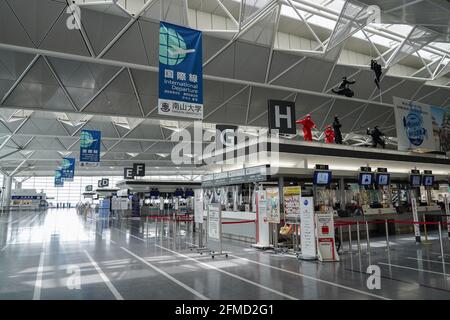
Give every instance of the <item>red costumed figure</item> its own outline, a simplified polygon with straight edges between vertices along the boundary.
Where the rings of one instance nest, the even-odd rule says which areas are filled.
[[[324,131],[325,137],[325,143],[330,144],[334,143],[334,140],[335,136],[333,128],[332,129],[331,125],[327,125],[325,132]]]
[[[295,121],[297,122],[295,123],[300,124],[303,126],[303,130],[304,140],[307,141],[312,141],[312,134],[311,130],[312,128],[316,128],[316,124],[312,121],[310,114],[309,114],[303,119]]]

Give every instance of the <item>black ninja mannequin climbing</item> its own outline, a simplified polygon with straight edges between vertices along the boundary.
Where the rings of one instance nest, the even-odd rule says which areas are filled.
[[[373,70],[375,77],[374,81],[378,89],[380,89],[380,81],[382,73],[382,69],[381,65],[377,63],[377,61],[372,59],[371,62],[371,70]]]
[[[353,84],[356,82],[353,80],[347,80],[347,77],[343,77],[341,82],[338,87],[337,90],[333,89],[332,88],[333,93],[340,95],[344,95],[347,97],[352,97],[354,96],[354,92],[350,89],[349,85]]]

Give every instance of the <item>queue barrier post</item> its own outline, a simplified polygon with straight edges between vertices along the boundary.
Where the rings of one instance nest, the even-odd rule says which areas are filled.
[[[390,250],[389,236],[388,225],[388,221],[389,220],[385,219],[385,224],[386,240],[387,250]]]
[[[360,236],[360,232],[359,221],[356,222],[357,234],[357,243],[358,253],[361,254],[361,249]]]
[[[368,221],[365,221],[366,232],[367,244],[367,253],[370,254],[370,237],[369,232]]]
[[[349,240],[349,253],[352,254],[352,243],[351,228],[351,224],[348,224],[348,228]]]
[[[426,214],[423,214],[424,230],[425,237],[425,241],[424,242],[428,243],[428,236],[427,229],[426,218]]]
[[[439,236],[440,246],[441,254],[441,258],[444,259],[444,252],[443,247],[442,234],[441,225],[439,222],[438,226]]]
[[[148,230],[148,214],[146,217],[146,234],[147,246],[148,244],[149,233]]]
[[[343,236],[342,225],[339,226],[340,238],[341,244],[342,250],[343,248]]]

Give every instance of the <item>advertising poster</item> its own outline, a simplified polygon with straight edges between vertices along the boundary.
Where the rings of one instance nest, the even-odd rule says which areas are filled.
[[[75,164],[75,158],[63,158],[62,164],[61,167],[62,178],[66,181],[73,181],[74,176]]]
[[[267,202],[267,221],[270,223],[280,223],[280,209],[279,196],[279,192],[278,188],[267,188],[266,190]]]
[[[80,137],[80,166],[98,166],[100,161],[101,132],[93,130],[82,130]]]
[[[336,250],[335,245],[334,221],[333,216],[333,212],[329,212],[325,213],[315,214],[316,220],[316,232],[317,236],[318,256],[320,261],[339,261],[339,257]]]
[[[262,190],[258,190],[256,193],[257,218],[258,222],[258,227],[256,231],[256,241],[258,247],[269,247],[270,243],[270,231],[269,224],[267,220],[267,207],[268,207],[266,191]]]
[[[431,111],[433,132],[436,150],[446,153],[450,151],[450,111],[439,107],[431,106]]]
[[[301,197],[300,202],[300,208],[301,230],[300,234],[301,238],[301,250],[303,259],[316,259],[316,241],[315,237],[314,216],[314,210],[313,197]]]
[[[220,240],[221,226],[221,215],[220,204],[213,204],[209,206],[208,225],[208,238],[216,240]]]
[[[300,204],[301,190],[300,186],[292,186],[288,187],[284,187],[283,191],[284,203],[284,210],[285,214],[300,214]]]
[[[54,187],[63,187],[64,183],[64,181],[62,177],[62,173],[61,169],[57,169],[59,170],[55,170],[54,185]]]
[[[163,115],[184,117],[198,119],[203,119],[203,90],[202,81],[203,77],[202,70],[202,34],[200,31],[160,21],[159,46],[159,91],[158,114]]]
[[[394,104],[397,136],[398,142],[398,150],[405,151],[418,149],[425,150],[436,150],[433,131],[431,111],[430,106],[420,103],[400,98],[394,97]]]

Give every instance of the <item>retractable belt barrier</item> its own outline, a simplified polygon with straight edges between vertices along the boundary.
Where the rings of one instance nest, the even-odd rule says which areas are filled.
[[[443,249],[442,236],[442,232],[441,225],[449,226],[450,222],[446,221],[423,221],[405,220],[385,219],[383,220],[377,219],[369,221],[336,221],[333,226],[340,229],[341,242],[342,240],[342,227],[348,226],[349,238],[349,252],[352,253],[351,226],[353,225],[357,225],[357,232],[358,240],[357,244],[359,253],[361,251],[360,246],[360,235],[359,224],[365,224],[366,228],[367,246],[367,250],[370,255],[370,244],[369,231],[368,224],[385,224],[387,250],[390,250],[388,223],[400,224],[421,225],[438,225],[441,254],[443,256],[444,254]],[[437,216],[450,216],[450,215],[439,215]],[[449,235],[450,238],[450,232]]]
[[[254,223],[257,221],[255,220],[242,220],[240,221],[236,221],[222,222],[222,224],[241,224],[250,223]]]

